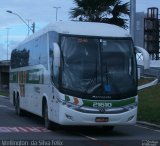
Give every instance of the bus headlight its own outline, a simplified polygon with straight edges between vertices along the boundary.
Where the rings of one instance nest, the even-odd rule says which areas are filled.
[[[80,105],[76,105],[73,103],[65,101],[61,99],[57,99],[57,103],[58,102],[63,105],[65,105],[69,108],[75,109],[80,108]]]
[[[66,106],[69,108],[76,109],[81,107],[79,106],[69,102],[66,102]]]
[[[137,103],[130,105],[123,107],[123,108],[128,110],[128,111],[133,109],[137,107]]]

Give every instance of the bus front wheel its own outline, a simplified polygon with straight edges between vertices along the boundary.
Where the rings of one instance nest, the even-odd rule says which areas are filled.
[[[45,128],[50,129],[51,129],[52,125],[51,126],[51,122],[48,117],[48,107],[46,103],[45,102],[44,111],[44,122]]]

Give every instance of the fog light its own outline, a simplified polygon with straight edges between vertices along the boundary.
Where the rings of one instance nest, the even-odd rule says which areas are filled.
[[[130,121],[134,118],[134,114],[132,117],[131,115],[128,119],[128,121]]]
[[[66,118],[73,121],[73,117],[67,114],[65,114]]]

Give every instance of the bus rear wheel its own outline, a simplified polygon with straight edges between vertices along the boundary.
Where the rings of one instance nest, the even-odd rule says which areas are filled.
[[[16,113],[18,116],[22,116],[23,115],[23,111],[20,107],[20,102],[18,97],[15,103],[15,107]]]
[[[45,102],[44,111],[44,116],[43,114],[44,119],[44,122],[45,128],[50,129],[52,128],[52,126],[51,122],[48,117],[48,106]]]

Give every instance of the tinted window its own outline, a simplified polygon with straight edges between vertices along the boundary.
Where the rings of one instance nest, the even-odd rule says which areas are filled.
[[[48,56],[47,39],[47,34],[44,35],[39,37],[26,43],[19,46],[15,49],[12,51],[11,58],[11,68],[15,68],[22,67],[30,65],[30,66],[35,65],[41,64],[48,68],[47,64],[48,62]]]

